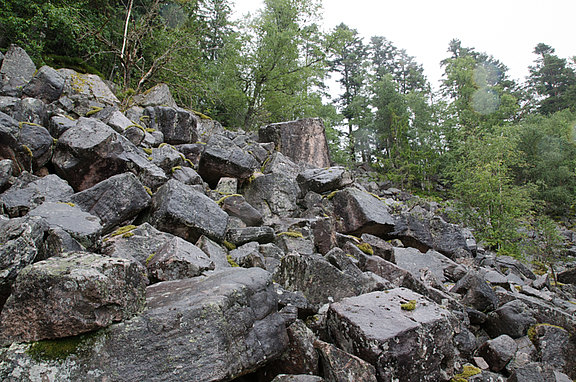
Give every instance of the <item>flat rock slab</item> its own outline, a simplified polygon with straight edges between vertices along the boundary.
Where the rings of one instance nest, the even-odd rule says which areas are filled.
[[[53,381],[73,381],[86,380],[86,376],[97,376],[94,380],[163,382],[168,381],[228,381],[257,369],[286,350],[288,342],[284,321],[277,312],[277,302],[270,274],[262,269],[255,268],[249,269],[231,268],[202,279],[190,279],[158,283],[147,288],[147,309],[140,315],[128,321],[110,326],[87,339],[81,338],[76,348],[56,357],[49,355],[30,357],[30,345],[14,345],[9,348],[0,350],[0,376],[7,381],[35,381],[34,377],[39,370],[49,370]],[[150,355],[162,353],[158,357]]]
[[[376,292],[345,299],[339,303],[331,304],[327,316],[328,331],[340,348],[363,359],[376,367],[378,381],[437,381],[442,379],[440,371],[444,368],[450,369],[453,363],[451,359],[454,353],[452,340],[456,323],[454,318],[449,312],[425,297],[404,288],[397,288],[388,291]]]
[[[304,195],[309,191],[312,191],[320,194],[342,188],[351,185],[353,182],[353,176],[343,167],[328,167],[330,168],[318,169],[312,169],[306,170],[297,176],[297,180]]]
[[[12,294],[8,299],[0,315],[0,340],[4,345],[11,342],[34,341],[72,336],[104,327],[121,320],[129,318],[144,308],[146,279],[139,264],[126,260],[79,252],[38,262],[23,269],[18,276],[13,286]]]

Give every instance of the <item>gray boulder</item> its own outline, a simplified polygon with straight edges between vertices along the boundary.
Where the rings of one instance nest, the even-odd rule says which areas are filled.
[[[10,217],[18,217],[24,215],[44,202],[69,202],[74,192],[67,182],[53,174],[40,178],[25,172],[21,175],[7,191],[0,195],[0,205]]]
[[[571,284],[576,284],[576,267],[575,267],[563,271],[558,273],[557,276],[558,281],[562,283]]]
[[[40,99],[46,103],[50,103],[57,100],[61,95],[63,91],[65,81],[63,76],[56,70],[48,66],[42,66],[35,74],[34,76],[23,89],[23,93],[28,96],[35,98]]]
[[[158,84],[145,92],[140,94],[133,97],[133,102],[143,107],[156,106],[165,106],[174,108],[178,106],[177,105],[172,96],[168,85],[164,84]]]
[[[472,307],[477,310],[482,311],[488,311],[496,309],[498,306],[498,297],[494,291],[482,276],[478,273],[474,271],[471,271],[463,277],[452,287],[451,292],[459,294],[463,296],[462,301],[465,305]]]
[[[107,106],[120,106],[120,102],[105,82],[98,75],[79,73],[70,69],[58,69],[57,71],[65,78],[64,88],[60,100],[65,102],[66,111],[72,112],[78,116],[84,116],[89,113],[99,110]]]
[[[228,241],[236,245],[241,245],[250,242],[257,242],[263,244],[274,242],[275,238],[274,230],[270,227],[266,226],[262,227],[229,228],[226,237]]]
[[[177,169],[185,165],[185,161],[183,155],[180,153],[173,147],[169,145],[161,145],[160,147],[152,149],[152,153],[149,158],[151,162],[163,170],[165,173],[170,174]]]
[[[263,222],[263,217],[261,213],[246,201],[245,197],[237,194],[224,197],[219,202],[223,210],[230,216],[238,218],[248,226],[260,226]]]
[[[109,256],[127,259],[138,262],[144,266],[159,252],[161,248],[171,241],[175,236],[158,230],[148,223],[144,223],[139,226],[132,225],[121,227],[104,237],[103,242],[102,252]]]
[[[173,237],[170,241],[165,244],[152,256],[148,258],[146,266],[150,277],[155,280],[160,281],[165,281],[182,279],[201,275],[203,272],[215,269],[215,265],[207,255],[198,247],[178,237]]]
[[[314,343],[314,347],[319,353],[324,376],[330,381],[339,382],[361,381],[368,382],[377,382],[375,367],[364,360],[339,349],[331,344],[318,340]]]
[[[176,168],[172,169],[172,178],[181,182],[188,185],[203,185],[203,181],[199,174],[193,169],[189,167],[182,167],[180,168]]]
[[[269,218],[273,216],[286,217],[292,217],[298,214],[299,209],[297,202],[299,192],[299,188],[294,179],[281,174],[269,174],[257,177],[246,186],[244,190],[244,196],[247,202],[259,211],[265,218]]]
[[[2,159],[4,160],[0,160],[0,192],[4,192],[10,185],[11,178],[13,173],[13,161],[9,159]]]
[[[75,194],[70,198],[71,202],[79,206],[82,210],[100,218],[104,231],[109,231],[115,226],[133,219],[136,215],[150,204],[151,199],[144,187],[132,173],[126,173],[113,176],[95,185],[90,188]]]
[[[169,144],[182,144],[195,143],[198,139],[198,135],[196,130],[197,118],[193,113],[178,107],[154,106],[145,108],[144,114],[148,119],[148,127],[159,131],[163,133],[165,142]]]
[[[330,166],[330,161],[328,147],[323,122],[319,119],[301,119],[301,120],[271,124],[259,130],[259,141],[264,143],[269,141],[275,143],[276,149],[296,163],[303,162],[318,168],[322,168]]]
[[[71,128],[76,126],[78,120],[75,120],[63,115],[53,115],[50,119],[47,126],[51,136],[55,138],[59,138],[65,131]]]
[[[175,180],[170,180],[157,191],[152,200],[150,223],[159,229],[173,234],[191,242],[196,242],[202,234],[218,241],[223,239],[227,228],[228,220],[228,215],[219,208],[218,204],[192,187],[181,183]]]
[[[219,270],[230,267],[231,265],[228,260],[228,251],[221,245],[213,241],[205,236],[201,236],[196,244],[210,259],[215,265],[215,270]]]
[[[254,157],[240,148],[231,140],[221,135],[214,135],[208,141],[199,162],[198,171],[202,178],[214,188],[221,177],[230,177],[242,180],[246,180],[252,175],[258,164]]]
[[[160,382],[165,381],[214,381],[231,380],[254,371],[287,350],[288,340],[283,320],[277,312],[276,299],[270,274],[258,268],[246,269],[236,268],[216,273],[206,278],[196,278],[158,283],[147,288],[147,308],[143,313],[126,322],[115,324],[90,336],[74,339],[77,346],[57,354],[42,354],[40,345],[14,344],[9,348],[0,350],[0,376],[5,380],[34,381],[38,369],[49,369],[54,380],[63,382],[85,380],[87,376],[96,376],[99,380]],[[35,359],[30,354],[30,349],[39,350]],[[161,350],[162,357],[150,357]]]
[[[353,182],[353,176],[343,167],[331,167],[323,169],[313,169],[305,170],[296,177],[303,195],[305,195],[309,190],[320,194],[343,188],[352,184]]]
[[[342,227],[340,232],[353,235],[358,236],[364,233],[372,234],[380,237],[392,231],[395,223],[386,204],[374,196],[364,191],[354,188],[348,188],[339,191],[332,197],[332,201],[335,214],[342,220]]]
[[[400,380],[405,381],[437,381],[443,379],[443,369],[447,372],[452,371],[454,351],[452,340],[457,320],[447,311],[425,297],[404,288],[397,288],[388,291],[371,293],[345,299],[339,303],[330,304],[327,317],[328,330],[336,345],[343,350],[359,357],[376,367],[378,381]]]
[[[58,202],[45,202],[29,212],[29,216],[38,216],[44,218],[50,228],[60,228],[67,232],[76,240],[86,248],[91,249],[96,247],[100,238],[102,231],[102,226],[99,218],[89,213],[82,211],[79,207],[64,203]]]
[[[12,44],[4,56],[4,57],[1,63],[0,72],[0,95],[20,96],[22,91],[22,87],[32,79],[36,70],[36,66],[26,52],[21,48]]]
[[[11,342],[34,341],[72,336],[107,326],[114,322],[130,318],[144,308],[145,300],[145,286],[146,280],[139,265],[123,259],[116,259],[88,253],[72,253],[64,257],[54,257],[34,264],[22,270],[13,286],[13,290],[0,315],[1,341],[4,345]]]
[[[246,268],[257,267],[264,269],[266,268],[264,259],[262,255],[259,250],[259,244],[256,242],[250,242],[230,251],[229,256],[232,264]]]
[[[517,349],[517,344],[509,335],[502,335],[494,339],[487,341],[478,348],[477,354],[486,360],[491,370],[497,372],[503,370],[506,365],[513,357]]]
[[[506,334],[513,338],[519,338],[525,335],[530,327],[536,323],[532,313],[528,306],[520,300],[514,300],[503,305],[494,311],[489,313],[487,322],[485,326],[488,333],[493,337]]]
[[[394,248],[394,254],[395,262],[399,267],[409,271],[415,278],[421,278],[421,271],[425,269],[429,270],[439,283],[444,283],[448,281],[457,281],[465,275],[467,271],[464,267],[456,263],[440,253],[431,249],[424,254],[415,248],[407,247],[409,248]]]
[[[576,361],[573,356],[576,350],[576,347],[568,331],[558,326],[547,324],[537,324],[530,328],[528,335],[534,344],[538,352],[539,360],[544,364],[553,369],[566,372],[573,378],[576,374]]]

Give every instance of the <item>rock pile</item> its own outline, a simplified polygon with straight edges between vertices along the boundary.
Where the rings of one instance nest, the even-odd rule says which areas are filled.
[[[258,134],[224,129],[220,124],[177,106],[165,85],[154,88],[126,109],[100,78],[66,69],[36,68],[23,50],[12,46],[0,65],[0,381],[15,381],[565,381],[576,378],[576,289],[573,269],[565,271],[558,285],[515,259],[496,256],[477,245],[471,231],[444,220],[434,204],[362,181],[347,169],[330,165],[322,121],[313,118],[262,127]]]

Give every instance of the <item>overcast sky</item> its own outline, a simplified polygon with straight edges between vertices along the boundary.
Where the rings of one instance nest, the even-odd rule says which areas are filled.
[[[552,46],[560,57],[568,58],[576,55],[576,0],[363,0],[323,0],[324,29],[329,30],[342,22],[355,29],[366,39],[375,35],[386,37],[397,47],[405,50],[424,66],[425,73],[435,87],[442,73],[439,62],[448,56],[447,50],[450,39],[459,38],[465,47],[474,47],[478,51],[485,52],[500,60],[510,69],[509,74],[512,78],[522,80],[528,75],[528,65],[532,64],[535,56],[532,52],[537,43],[542,42]],[[262,8],[263,0],[235,0],[237,16]]]

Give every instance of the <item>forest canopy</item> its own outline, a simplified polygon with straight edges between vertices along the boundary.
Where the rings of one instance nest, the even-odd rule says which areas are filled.
[[[491,55],[463,45],[457,38],[448,42],[440,88],[434,92],[421,64],[383,35],[364,39],[354,27],[343,23],[330,30],[322,30],[320,0],[265,0],[263,8],[252,16],[233,22],[231,0],[48,0],[0,0],[0,48],[4,51],[13,43],[25,48],[37,65],[72,68],[78,71],[95,73],[116,84],[126,106],[132,96],[160,83],[167,83],[179,105],[201,112],[232,128],[255,129],[264,124],[306,117],[320,117],[325,121],[333,161],[344,165],[369,164],[385,180],[414,191],[456,200],[454,211],[471,226],[487,244],[502,253],[518,254],[523,228],[549,227],[544,219],[553,218],[568,225],[574,219],[576,188],[576,148],[574,138],[576,123],[576,59],[559,57],[552,46],[542,43],[535,45],[527,79],[522,83],[509,78],[507,65]],[[338,82],[338,91],[328,91],[328,79]]]

